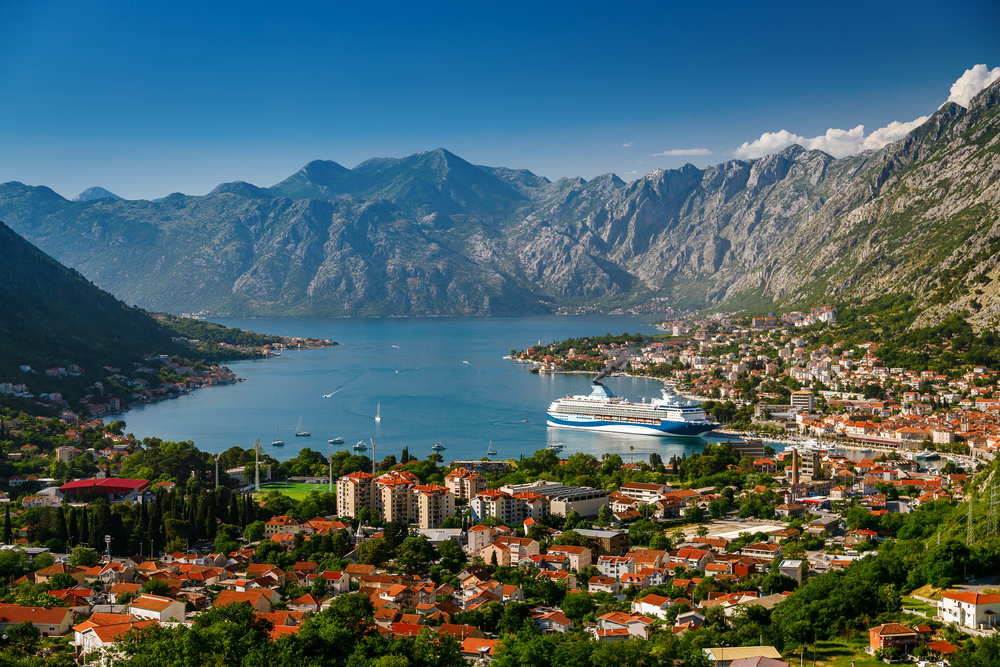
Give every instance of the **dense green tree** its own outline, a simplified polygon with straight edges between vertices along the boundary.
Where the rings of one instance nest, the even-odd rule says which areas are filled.
[[[265,527],[263,521],[256,521],[246,526],[244,533],[244,539],[250,542],[257,542],[263,538]]]
[[[100,562],[100,556],[95,550],[82,546],[78,546],[71,552],[69,560],[69,565],[76,567],[92,567]]]
[[[381,567],[385,564],[392,558],[393,552],[386,540],[382,538],[368,538],[357,549],[359,560],[360,563],[373,565]]]

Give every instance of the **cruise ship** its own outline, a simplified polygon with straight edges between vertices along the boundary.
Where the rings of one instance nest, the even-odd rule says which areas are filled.
[[[716,428],[720,425],[708,419],[703,409],[694,403],[681,400],[667,388],[662,389],[663,398],[639,403],[615,396],[610,390],[596,381],[591,395],[579,395],[556,400],[549,406],[547,424],[554,427],[645,435],[684,437],[698,437]]]

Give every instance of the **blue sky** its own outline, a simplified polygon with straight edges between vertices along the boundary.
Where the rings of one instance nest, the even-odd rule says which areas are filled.
[[[931,113],[947,99],[953,82],[975,64],[1000,67],[1000,2],[794,2],[670,3],[386,3],[66,2],[1,0],[0,5],[0,180],[48,185],[68,198],[95,184],[129,198],[153,198],[177,191],[203,195],[220,182],[244,180],[263,186],[275,184],[312,159],[331,159],[350,167],[370,157],[401,156],[442,146],[474,163],[521,168],[552,178],[615,172],[628,181],[656,168],[676,168],[689,161],[701,167],[753,152],[740,146],[781,130],[806,138],[865,125],[865,135],[894,121],[907,122]],[[655,155],[696,148],[704,155]]]

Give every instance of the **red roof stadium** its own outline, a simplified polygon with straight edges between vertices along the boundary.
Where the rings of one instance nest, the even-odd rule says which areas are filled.
[[[103,494],[128,494],[134,492],[142,492],[150,488],[150,482],[142,479],[110,478],[103,479],[86,479],[72,481],[60,487],[60,491],[64,494],[98,493]]]

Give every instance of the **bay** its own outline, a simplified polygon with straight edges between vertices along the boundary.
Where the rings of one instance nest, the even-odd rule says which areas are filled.
[[[546,409],[553,400],[566,395],[591,393],[589,374],[528,374],[526,365],[503,359],[510,351],[574,337],[625,333],[653,333],[655,316],[592,316],[347,319],[218,319],[219,324],[271,334],[332,339],[340,344],[326,349],[286,352],[272,359],[228,363],[229,367],[246,381],[235,385],[206,388],[173,400],[139,407],[124,414],[127,430],[140,438],[155,437],[167,440],[192,440],[203,452],[221,452],[233,446],[251,448],[258,437],[267,452],[279,460],[291,459],[303,446],[325,453],[351,448],[358,441],[376,442],[375,459],[409,448],[411,455],[426,457],[437,442],[448,448],[440,452],[445,461],[483,458],[491,441],[499,459],[518,458],[557,442],[563,443],[562,458],[578,451],[600,456],[605,453],[618,453],[626,460],[646,460],[654,452],[664,458],[699,451],[709,439],[665,438],[575,431],[546,427]],[[633,399],[659,396],[661,381],[642,378],[612,377],[603,382],[615,393]],[[299,417],[312,437],[293,436]],[[276,429],[285,447],[271,447]],[[340,436],[346,443],[329,446],[327,440]],[[374,420],[380,404],[381,421]]]

